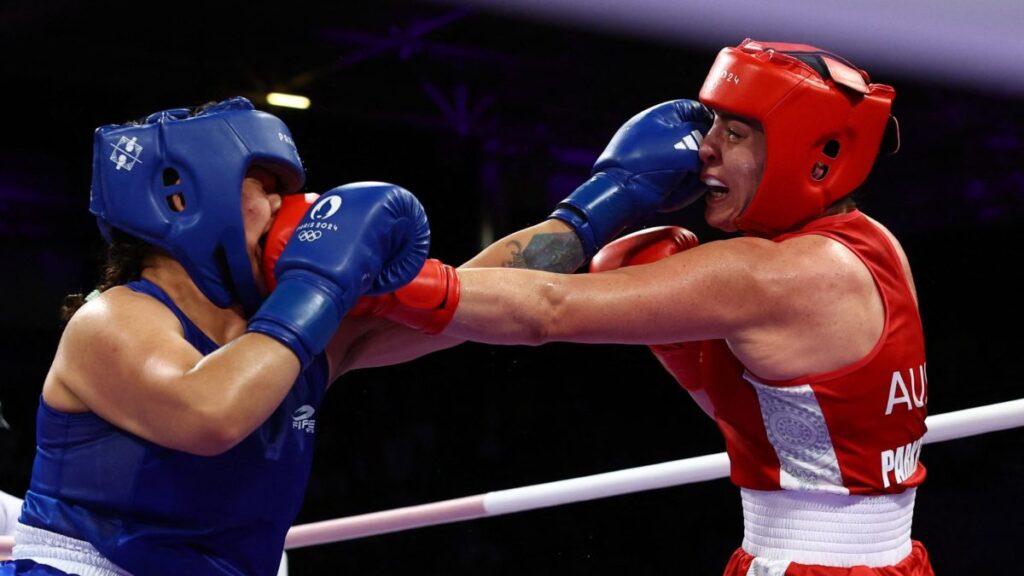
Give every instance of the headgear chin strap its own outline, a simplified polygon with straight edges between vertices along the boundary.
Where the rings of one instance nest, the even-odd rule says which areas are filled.
[[[852,192],[865,180],[873,165],[889,120],[894,91],[890,86],[870,83],[869,75],[837,56],[808,45],[762,42],[747,39],[737,47],[722,49],[700,91],[700,101],[714,110],[757,121],[763,127],[766,143],[766,160],[761,181],[750,204],[736,220],[737,227],[744,232],[770,237],[791,229],[822,213],[829,205]]]
[[[108,243],[111,239],[110,228],[115,228],[166,250],[182,264],[199,289],[216,305],[225,308],[238,301],[249,314],[263,301],[253,272],[247,249],[241,203],[241,185],[249,166],[260,165],[275,173],[280,180],[280,193],[295,193],[304,185],[305,173],[288,127],[275,116],[256,110],[248,99],[236,97],[209,106],[196,113],[186,107],[153,113],[140,123],[102,126],[95,131],[90,209]]]

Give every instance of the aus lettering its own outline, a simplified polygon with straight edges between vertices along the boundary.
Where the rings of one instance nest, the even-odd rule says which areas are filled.
[[[926,364],[922,364],[917,367],[899,371],[894,371],[892,375],[889,394],[885,412],[886,416],[891,415],[896,407],[905,405],[908,412],[925,406],[927,402],[927,381]]]
[[[881,452],[881,473],[884,487],[888,488],[892,483],[899,484],[911,477],[917,468],[922,442],[922,438],[911,443],[898,447],[893,450],[886,450]]]

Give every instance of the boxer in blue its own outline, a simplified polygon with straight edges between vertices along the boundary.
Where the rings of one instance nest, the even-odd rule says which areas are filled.
[[[200,111],[167,110],[133,125],[101,127],[96,134],[91,209],[111,246],[99,296],[65,311],[69,321],[43,389],[38,416],[36,464],[16,535],[15,561],[0,564],[0,576],[29,574],[136,575],[188,574],[263,575],[276,572],[286,531],[297,513],[309,473],[317,411],[327,384],[349,369],[398,363],[444,345],[372,316],[352,316],[339,331],[339,322],[361,295],[389,297],[424,267],[428,233],[423,210],[407,190],[380,182],[343,186],[322,195],[297,195],[305,177],[289,131],[277,118],[254,110],[246,100],[236,98]],[[675,101],[644,111],[618,131],[582,190],[605,198],[614,215],[589,233],[600,244],[651,209],[682,206],[700,196],[696,145],[680,148],[679,142],[698,141],[712,121],[709,112],[694,101]],[[502,242],[467,264],[487,266]]]
[[[268,296],[260,268],[262,243],[285,194],[297,193],[306,177],[289,130],[277,117],[258,111],[242,97],[195,109],[164,110],[132,124],[104,126],[96,131],[90,208],[110,246],[100,293],[72,311],[44,385],[37,417],[37,455],[16,531],[14,560],[0,564],[0,574],[272,575],[277,572],[286,533],[300,507],[310,468],[317,411],[327,385],[336,375],[342,349],[327,351],[343,316],[360,295],[398,289],[420,270],[428,249],[429,231],[422,205],[399,186],[374,182],[341,186],[324,194],[299,227],[316,229],[315,240],[290,242],[277,265],[277,288]]]

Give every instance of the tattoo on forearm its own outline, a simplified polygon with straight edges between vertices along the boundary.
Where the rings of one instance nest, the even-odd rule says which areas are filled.
[[[511,241],[508,245],[511,259],[503,263],[503,267],[518,268],[526,268],[528,267],[523,256],[521,243],[517,241]]]
[[[504,265],[505,267],[524,268],[565,273],[574,271],[583,263],[584,259],[582,247],[578,238],[573,232],[551,234],[543,233],[534,235],[524,249],[519,241],[513,241],[508,244],[511,257]]]

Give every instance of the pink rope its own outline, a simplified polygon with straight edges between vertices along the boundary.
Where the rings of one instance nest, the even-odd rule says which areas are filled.
[[[14,544],[14,540],[13,537],[7,536],[0,536],[0,560],[6,559],[11,556]]]
[[[376,535],[413,528],[429,526],[595,499],[726,477],[729,472],[728,459],[725,453],[709,455],[595,475],[500,491],[450,500],[297,526],[292,527],[286,540],[286,549]],[[1011,401],[927,417],[928,432],[923,440],[926,444],[1024,426],[1024,399]]]
[[[358,538],[426,526],[479,518],[487,515],[483,505],[483,496],[469,496],[456,499],[438,502],[295,526],[288,532],[285,543],[286,550],[295,548]]]

